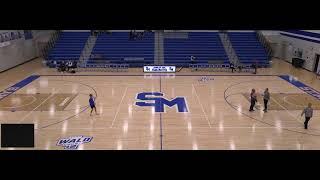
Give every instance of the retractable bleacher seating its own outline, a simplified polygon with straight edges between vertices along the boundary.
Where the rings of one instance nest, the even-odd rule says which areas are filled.
[[[228,35],[232,44],[233,47],[239,59],[240,63],[247,64],[252,64],[256,62],[257,60],[258,65],[261,66],[268,66],[269,64],[269,58],[266,51],[263,46],[258,39],[257,36],[256,32],[229,32]]]
[[[196,59],[196,63],[203,64],[212,63],[216,62],[221,64],[224,63],[228,64],[229,60],[219,36],[218,32],[188,32],[188,38],[183,39],[181,38],[173,39],[175,38],[164,38],[164,60],[165,64],[174,64],[178,66],[188,67],[191,62],[191,56],[194,56]]]
[[[94,64],[98,62],[94,57],[94,55],[99,55],[102,60],[108,63],[117,64],[130,64],[130,67],[140,67],[146,64],[154,64],[154,33],[152,32],[145,33],[144,37],[142,39],[130,40],[129,37],[129,32],[112,32],[111,34],[107,33],[103,33],[98,36],[97,40],[92,52],[93,57],[88,62],[88,64]],[[101,64],[101,59],[99,61]]]
[[[90,32],[61,32],[61,33],[53,48],[50,50],[46,59],[50,61],[63,61],[65,60],[78,61],[82,52],[83,49],[90,34]]]

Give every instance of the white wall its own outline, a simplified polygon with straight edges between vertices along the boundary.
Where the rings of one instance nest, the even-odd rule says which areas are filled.
[[[279,31],[275,31],[269,30],[270,31],[264,30],[261,31],[263,35],[267,36],[280,35],[280,32]]]
[[[9,46],[7,46],[0,48],[0,72],[1,72],[15,66],[31,59],[35,58],[35,51],[34,44],[32,40],[18,39],[17,40],[13,40]]]
[[[274,52],[274,57],[279,57],[277,58],[283,59],[291,63],[292,57],[294,57],[294,51],[298,49],[302,49],[303,51],[303,55],[302,57],[305,61],[303,68],[313,71],[315,63],[316,54],[320,54],[320,44],[315,43],[299,39],[293,38],[286,36],[280,35],[280,31],[262,31],[262,32],[265,36],[271,43],[272,48]],[[320,34],[320,30],[304,30],[306,31],[318,33]],[[309,37],[312,39],[317,39],[315,38]]]
[[[279,43],[280,41],[280,36],[281,36],[279,31],[262,31],[262,34],[270,41],[268,42],[275,43]]]
[[[92,30],[61,30],[64,32],[90,32]]]
[[[305,61],[303,68],[313,71],[315,63],[315,60],[316,54],[320,54],[320,44],[303,40],[289,37],[281,35],[281,39],[284,42],[286,42],[290,45],[292,45],[292,51],[299,49],[302,49],[303,51],[302,59],[306,60]],[[293,52],[292,53],[291,58],[293,57]],[[289,56],[288,58],[290,58]]]
[[[43,49],[49,41],[51,37],[51,35],[56,31],[52,30],[47,30],[43,31],[43,30],[41,31],[33,31],[33,40],[35,44],[36,52],[36,56],[39,57],[41,56],[41,49]]]
[[[268,41],[269,42],[273,52],[273,57],[279,58],[280,59],[284,59],[284,53],[282,51],[283,47],[282,49],[281,40],[281,36],[279,31],[267,31],[263,30],[262,33]]]
[[[44,36],[48,36],[48,33],[44,33],[41,31],[38,31],[34,32],[34,39],[30,39],[26,40],[24,38],[13,40],[9,46],[7,46],[0,48],[0,72],[4,71],[8,69],[18,65],[34,58],[38,57],[36,45],[37,40],[42,37]],[[10,30],[4,31],[5,30],[0,30],[0,32],[9,32],[14,30]]]

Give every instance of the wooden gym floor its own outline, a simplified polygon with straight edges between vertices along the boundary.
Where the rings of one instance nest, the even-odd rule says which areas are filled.
[[[140,69],[131,69],[127,72],[112,73],[84,72],[73,74],[61,74],[52,69],[41,66],[40,59],[25,64],[0,74],[0,91],[5,89],[33,74],[40,75],[40,77],[14,93],[0,101],[0,123],[35,123],[35,149],[64,149],[56,144],[60,139],[76,136],[88,136],[93,137],[91,142],[80,145],[78,149],[97,149],[101,150],[118,149],[141,149],[160,150],[183,149],[189,150],[206,149],[254,149],[287,149],[291,150],[320,149],[320,119],[319,114],[320,104],[318,100],[293,85],[282,79],[277,75],[290,75],[307,85],[316,89],[320,89],[320,83],[314,74],[302,69],[296,69],[282,60],[274,59],[272,68],[266,69],[259,69],[257,77],[247,73],[236,73],[192,72],[186,68],[174,75],[143,74]],[[154,107],[140,107],[135,105],[137,94],[142,92],[162,92],[167,100],[177,97],[184,97],[186,101],[189,112],[179,113],[176,108],[166,107],[163,113],[154,112]],[[254,87],[260,95],[267,86],[271,93],[270,109],[266,114],[261,109],[254,112],[248,112],[250,103],[247,98],[249,91]],[[303,108],[309,102],[313,103],[315,111],[308,130],[303,130],[303,120],[300,116]],[[97,110],[100,115],[89,116],[88,97],[90,93],[97,96]],[[203,77],[209,77],[209,81],[198,81]],[[263,104],[260,96],[258,101]]]

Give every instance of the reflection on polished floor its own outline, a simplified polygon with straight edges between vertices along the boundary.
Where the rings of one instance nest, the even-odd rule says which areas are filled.
[[[0,101],[0,123],[35,123],[35,149],[65,149],[57,144],[62,140],[75,136],[78,141],[82,137],[91,137],[90,142],[80,143],[78,149],[148,149],[152,150],[189,149],[290,149],[294,150],[311,149],[320,149],[320,122],[318,110],[320,106],[318,100],[278,76],[283,74],[289,75],[315,89],[319,89],[320,83],[313,74],[304,70],[293,69],[290,65],[280,60],[274,60],[272,68],[259,70],[257,77],[250,74],[202,72],[191,72],[186,69],[173,75],[165,74],[143,74],[139,69],[133,69],[126,73],[87,73],[83,72],[72,75],[64,75],[38,65],[36,60],[11,70],[0,75],[0,79],[10,77],[6,82],[1,81],[1,90],[5,89],[34,73],[41,76]],[[260,95],[266,87],[270,89],[272,99],[269,112],[263,113],[262,108],[252,112],[248,111],[250,104],[246,96],[254,87]],[[308,130],[303,130],[303,120],[300,115],[303,107],[309,102],[313,102],[315,111]],[[90,109],[88,105],[89,94],[96,96],[96,103],[98,114],[90,116]],[[32,68],[32,73],[25,73],[16,77],[11,77],[20,68],[26,69]],[[204,77],[210,77],[208,81],[198,81]],[[264,104],[260,98],[259,103]]]

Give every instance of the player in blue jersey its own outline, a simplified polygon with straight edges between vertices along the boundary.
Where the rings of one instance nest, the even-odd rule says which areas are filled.
[[[91,108],[90,117],[92,114],[93,110],[95,110],[96,115],[98,115],[96,109],[95,103],[95,99],[91,93],[89,96],[90,97],[89,100],[89,104]]]

